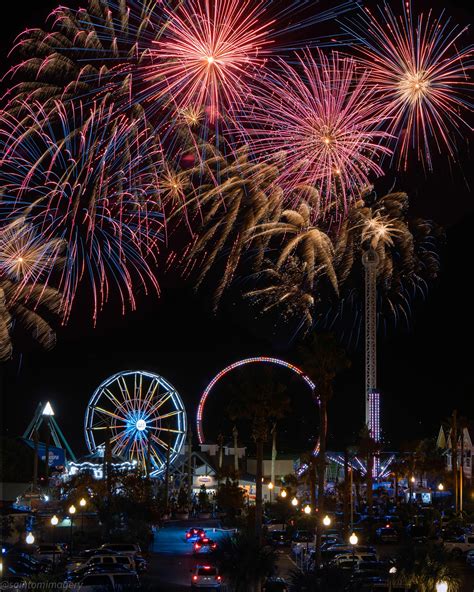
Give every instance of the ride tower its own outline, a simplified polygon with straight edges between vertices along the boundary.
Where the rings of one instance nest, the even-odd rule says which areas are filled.
[[[380,405],[380,394],[377,388],[377,272],[380,257],[374,249],[370,248],[363,255],[362,261],[365,269],[365,411],[365,421],[371,436],[376,443],[380,442],[381,438]],[[378,477],[380,472],[380,461],[377,455],[374,464],[374,477]]]

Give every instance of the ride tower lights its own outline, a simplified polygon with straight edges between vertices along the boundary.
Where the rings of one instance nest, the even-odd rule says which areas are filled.
[[[365,270],[365,388],[366,414],[365,421],[371,436],[376,443],[380,443],[381,437],[380,408],[380,394],[377,388],[377,317],[377,271],[380,258],[374,249],[370,248],[363,255],[362,259]],[[374,460],[373,477],[378,478],[380,471],[380,460],[377,455]]]

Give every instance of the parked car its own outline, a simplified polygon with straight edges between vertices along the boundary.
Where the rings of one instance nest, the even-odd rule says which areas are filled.
[[[285,530],[286,525],[280,520],[276,519],[271,519],[266,523],[266,527],[268,531],[268,532],[277,531],[281,531]]]
[[[104,565],[109,566],[112,568],[118,565],[125,567],[131,570],[134,570],[135,566],[134,558],[126,555],[114,554],[105,554],[101,555],[95,555],[85,559],[84,561],[72,562],[67,566],[68,571],[74,571],[82,567],[82,569],[98,565]]]
[[[379,541],[383,543],[387,543],[396,544],[399,542],[399,535],[396,529],[391,527],[385,527],[376,529],[376,536]]]
[[[331,566],[338,567],[342,564],[348,561],[354,562],[358,565],[360,562],[369,563],[378,563],[377,558],[375,554],[369,554],[349,553],[345,553],[335,557],[331,562]]]
[[[474,567],[474,550],[470,550],[472,551],[468,551],[466,555],[466,562],[469,566]]]
[[[141,555],[141,549],[139,544],[133,543],[107,543],[101,546],[102,549],[107,549],[118,553],[124,555],[128,555],[134,557],[136,554]]]
[[[39,545],[36,553],[36,558],[42,561],[47,561],[51,563],[60,563],[66,560],[67,552],[64,546],[59,544],[49,544],[45,543]]]
[[[459,557],[468,552],[469,551],[474,550],[474,535],[464,535],[456,541],[444,541],[444,549],[451,553],[455,556]]]
[[[268,543],[273,546],[286,546],[290,544],[290,537],[285,530],[274,530],[269,532],[267,536]]]
[[[289,592],[289,586],[287,582],[283,578],[279,577],[271,577],[267,578],[262,587],[262,592]]]

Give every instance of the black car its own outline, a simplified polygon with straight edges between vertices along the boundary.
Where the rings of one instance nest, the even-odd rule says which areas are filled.
[[[288,546],[291,541],[290,536],[284,531],[280,530],[276,530],[268,533],[267,538],[269,544],[273,546]]]
[[[265,582],[262,588],[262,592],[289,592],[289,586],[287,582],[283,578],[277,577],[269,577]]]

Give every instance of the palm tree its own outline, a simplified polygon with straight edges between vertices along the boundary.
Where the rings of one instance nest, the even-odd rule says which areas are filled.
[[[367,471],[365,476],[366,484],[366,492],[368,512],[369,516],[372,516],[373,510],[373,481],[374,455],[379,451],[380,446],[371,436],[368,426],[365,425],[362,429],[359,436],[360,436],[358,448],[358,452],[359,456],[366,459],[366,467]]]
[[[328,426],[327,406],[333,395],[333,383],[336,376],[339,372],[349,367],[350,363],[344,351],[338,344],[333,334],[318,334],[312,333],[304,344],[298,348],[297,354],[303,369],[316,385],[316,394],[320,407],[319,433],[320,439],[320,448],[318,458],[318,500],[319,516],[324,513],[325,487],[326,445]],[[318,521],[316,545],[317,565],[321,564],[321,548],[322,534],[320,521]]]
[[[449,565],[449,558],[440,546],[429,549],[414,548],[413,546],[404,549],[400,552],[396,562],[397,572],[394,584],[399,585],[415,589],[419,592],[435,592],[437,582],[447,582],[450,592],[457,592],[460,588],[461,581],[457,569]]]
[[[263,373],[246,371],[245,378],[237,383],[230,385],[233,398],[228,410],[229,415],[233,421],[240,418],[250,419],[251,423],[252,435],[256,445],[256,492],[255,533],[257,541],[261,541],[263,511],[262,494],[263,462],[263,452],[264,444],[267,440],[271,429],[276,422],[287,414],[289,409],[289,399],[284,386],[276,380],[273,369],[265,367]]]
[[[55,346],[56,338],[55,333],[48,321],[37,311],[42,309],[57,316],[61,313],[62,297],[61,293],[54,288],[41,284],[16,283],[8,279],[0,279],[0,361],[7,361],[11,356],[13,351],[12,334],[16,322],[23,326],[36,342],[45,349],[50,349]]]
[[[219,547],[218,554],[222,572],[228,576],[234,587],[235,592],[247,592],[258,589],[260,581],[274,571],[277,559],[275,550],[268,546],[262,547],[251,532],[242,531],[237,533],[233,537],[228,537],[222,541]]]

